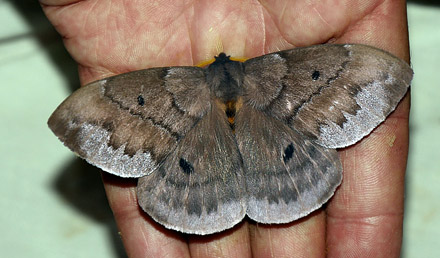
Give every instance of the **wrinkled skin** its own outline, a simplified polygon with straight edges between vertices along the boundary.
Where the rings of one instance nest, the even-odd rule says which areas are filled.
[[[46,15],[63,37],[67,49],[78,64],[82,84],[113,75],[154,66],[191,65],[207,60],[222,51],[232,56],[248,58],[279,50],[328,42],[333,43],[363,43],[381,48],[409,61],[405,1],[390,0],[380,1],[349,1],[345,0],[327,1],[304,0],[290,1],[237,1],[233,0],[215,1],[206,0],[188,1],[58,0],[40,0]],[[407,95],[394,113],[368,136],[354,146],[340,150],[344,171],[344,180],[335,195],[325,207],[298,221],[281,225],[267,225],[257,224],[247,219],[230,230],[209,236],[184,235],[164,228],[156,223],[138,207],[135,193],[136,181],[120,178],[104,173],[103,178],[108,198],[120,231],[127,252],[130,257],[292,257],[399,257],[402,236],[404,180],[408,147],[408,123],[409,99]]]

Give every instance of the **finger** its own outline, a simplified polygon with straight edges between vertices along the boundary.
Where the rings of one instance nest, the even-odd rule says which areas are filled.
[[[406,1],[390,1],[370,1],[376,3],[374,9],[370,10],[367,14],[363,14],[362,19],[353,22],[353,24],[346,28],[344,34],[335,41],[335,43],[360,43],[375,46],[390,52],[404,60],[409,61],[409,48],[408,33],[406,11]]]
[[[179,233],[166,229],[155,222],[139,208],[137,201],[135,188],[136,184],[135,180],[121,179],[107,173],[103,173],[103,179],[106,193],[122,238],[126,252],[129,257],[190,257],[188,246],[185,239]]]
[[[401,243],[403,216],[404,176],[406,164],[406,157],[408,142],[406,112],[408,105],[407,97],[392,116],[380,127],[375,130],[370,136],[355,147],[342,151],[341,156],[343,160],[344,174],[343,183],[334,197],[327,210],[328,253],[330,257],[353,256],[360,254],[367,254],[371,257],[398,257]]]
[[[367,137],[355,146],[341,151],[344,173],[343,183],[327,209],[328,215],[327,239],[328,253],[329,257],[350,256],[355,256],[363,254],[373,257],[399,257],[402,236],[403,214],[404,180],[408,147],[408,122],[409,96],[406,96],[389,118]],[[371,13],[355,24],[340,40],[369,44],[385,49],[404,59],[409,60],[405,5],[405,1],[382,1]]]
[[[243,222],[231,229],[218,233],[212,235],[204,236],[189,235],[189,245],[191,256],[192,257],[251,257],[251,252],[248,228],[248,222]]]
[[[39,0],[40,4],[44,5],[45,6],[61,6],[76,3],[82,0]]]
[[[288,224],[274,225],[253,224],[250,226],[250,230],[252,253],[254,257],[325,257],[325,214],[321,209],[304,218]]]

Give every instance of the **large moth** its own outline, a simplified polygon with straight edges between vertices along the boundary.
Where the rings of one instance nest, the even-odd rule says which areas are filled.
[[[96,81],[77,90],[61,104],[49,119],[49,126],[65,145],[93,165],[118,176],[139,178],[137,192],[140,207],[156,221],[168,228],[187,233],[210,234],[231,228],[246,216],[260,223],[287,223],[302,217],[317,209],[330,199],[342,179],[342,168],[336,149],[352,145],[368,134],[392,112],[407,91],[413,74],[408,64],[384,51],[364,45],[347,44],[343,45],[320,45],[281,51],[239,62],[222,53],[208,67],[164,67],[135,71]]]

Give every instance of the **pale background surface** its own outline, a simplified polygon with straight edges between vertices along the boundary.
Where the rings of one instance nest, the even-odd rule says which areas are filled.
[[[56,106],[79,85],[76,72],[76,65],[66,52],[58,36],[46,19],[35,0],[0,0],[0,136],[0,167],[2,178],[0,182],[0,249],[3,257],[94,257],[126,257],[104,194],[98,171],[84,164],[59,142],[46,126],[47,119]],[[408,3],[408,9],[412,62],[415,73],[412,90],[411,143],[407,175],[406,206],[403,257],[440,257],[440,149],[440,19],[440,1],[432,1],[425,4]]]

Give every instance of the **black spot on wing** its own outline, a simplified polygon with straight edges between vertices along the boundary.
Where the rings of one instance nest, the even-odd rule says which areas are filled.
[[[302,100],[298,106],[294,108],[293,112],[292,113],[287,119],[287,121],[291,122],[297,115],[301,108],[312,101],[314,97],[319,96],[321,95],[322,91],[331,86],[332,83],[339,78],[346,68],[346,66],[350,62],[346,61],[342,63],[340,68],[336,71],[335,75],[327,79],[327,80],[324,85],[323,85],[319,87],[311,94],[310,95],[308,99]],[[319,71],[315,70],[312,74],[312,80],[315,77],[319,78],[320,74]]]
[[[190,174],[194,172],[194,169],[192,165],[186,160],[182,158],[180,158],[179,163],[180,166],[182,170],[185,174]]]
[[[316,70],[312,73],[312,79],[314,80],[318,80],[320,76],[320,72]]]
[[[294,147],[292,143],[290,143],[286,148],[284,151],[283,159],[284,163],[287,163],[293,156],[294,151]]]
[[[104,94],[105,98],[106,97],[113,103],[117,104],[121,110],[124,110],[130,113],[131,115],[140,117],[143,120],[147,120],[149,121],[155,126],[162,128],[168,132],[172,137],[176,139],[176,141],[180,140],[181,136],[178,132],[172,129],[172,127],[162,121],[158,120],[151,116],[147,116],[130,108],[125,105],[122,101],[118,100],[111,95],[106,92]],[[145,100],[142,95],[137,96],[137,101],[140,106],[145,105]]]
[[[140,106],[144,106],[145,102],[145,101],[142,95],[140,95],[137,97],[137,101]]]

